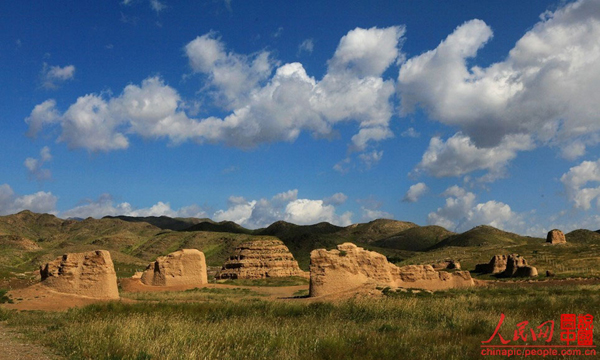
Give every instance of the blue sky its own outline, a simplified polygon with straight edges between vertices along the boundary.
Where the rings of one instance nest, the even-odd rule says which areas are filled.
[[[386,217],[461,231],[483,224],[542,237],[551,227],[600,229],[600,162],[597,155],[600,138],[600,0],[561,1],[339,1],[320,2],[127,0],[123,1],[2,2],[0,12],[0,215],[28,209],[69,218],[118,214],[210,217],[216,220],[232,220],[253,229],[281,219],[301,224],[327,221],[341,225]]]

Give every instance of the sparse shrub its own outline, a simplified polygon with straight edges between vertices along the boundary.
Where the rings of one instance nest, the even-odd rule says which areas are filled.
[[[9,291],[5,289],[0,289],[0,303],[8,303],[12,304],[13,302],[13,300],[8,296],[5,294]]]

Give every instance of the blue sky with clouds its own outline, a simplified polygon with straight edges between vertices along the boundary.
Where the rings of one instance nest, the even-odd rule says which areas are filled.
[[[342,225],[384,217],[464,231],[479,224],[540,236],[553,227],[600,229],[600,162],[597,155],[600,138],[600,1],[335,1],[320,2],[127,0],[123,1],[2,2],[0,12],[0,215],[27,209],[70,217],[117,215],[192,216],[234,221],[254,229],[281,219],[300,224],[327,221]]]

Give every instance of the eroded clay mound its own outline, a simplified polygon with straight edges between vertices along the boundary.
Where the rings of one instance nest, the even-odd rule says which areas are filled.
[[[527,261],[524,258],[517,254],[510,254],[507,259],[507,265],[505,271],[500,275],[504,277],[530,277],[539,276],[536,268],[532,266],[528,265]]]
[[[485,274],[487,273],[500,276],[498,277],[534,277],[539,275],[535,267],[528,265],[527,261],[521,256],[517,254],[512,254],[510,255],[494,255],[488,264],[480,264],[476,265],[476,272]]]
[[[43,285],[57,292],[85,296],[94,298],[119,299],[117,279],[112,260],[109,252],[104,250],[99,250],[82,253],[72,253],[66,254],[48,263],[40,268],[40,272]]]
[[[141,282],[146,285],[155,286],[198,286],[208,283],[207,276],[207,268],[204,254],[200,251],[196,249],[183,249],[158,258],[154,262],[149,264],[145,271],[141,275]]]
[[[555,229],[549,232],[548,231],[546,243],[557,244],[562,244],[567,242],[564,234],[561,230]]]
[[[390,287],[418,288],[432,290],[438,290],[459,287],[473,286],[474,284],[469,272],[459,271],[452,273],[437,271],[430,265],[414,265],[399,267],[388,262],[384,255],[374,252],[365,250],[351,243],[343,243],[333,250],[318,249],[311,252],[310,279],[310,296],[314,297],[342,292],[357,288],[367,284],[375,284],[379,286]]]
[[[460,262],[452,260],[445,260],[443,261],[438,263],[432,264],[432,266],[435,270],[439,270],[452,269],[460,270],[461,268]]]
[[[238,246],[219,272],[216,276],[217,279],[257,279],[271,277],[287,277],[294,276],[307,277],[308,275],[300,269],[297,262],[287,247],[282,241],[275,239],[257,240],[245,242]]]
[[[507,255],[494,255],[488,264],[477,264],[474,272],[485,274],[489,273],[490,274],[498,274],[502,273],[506,270],[507,262]]]

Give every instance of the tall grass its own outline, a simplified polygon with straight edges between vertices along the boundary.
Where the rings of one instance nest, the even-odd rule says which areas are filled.
[[[303,301],[273,302],[258,300],[238,302],[214,301],[192,303],[170,302],[146,302],[131,304],[116,302],[76,309],[63,313],[14,313],[0,312],[14,326],[71,359],[351,359],[466,359],[479,358],[481,341],[491,337],[502,312],[507,316],[501,330],[504,338],[511,338],[517,323],[527,320],[533,327],[552,319],[556,323],[553,344],[560,344],[559,323],[561,313],[589,313],[597,317],[600,306],[599,286],[582,286],[552,287],[538,289],[524,288],[469,289],[431,294],[396,293],[381,299],[358,299],[335,303],[312,303]]]

